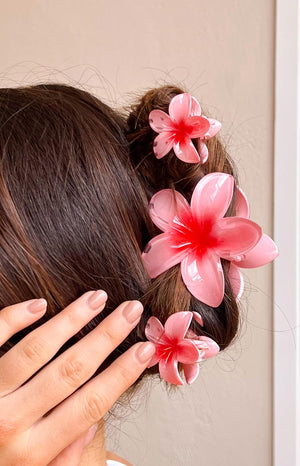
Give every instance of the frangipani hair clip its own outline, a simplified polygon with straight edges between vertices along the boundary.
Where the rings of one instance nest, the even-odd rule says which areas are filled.
[[[174,97],[169,104],[168,114],[160,110],[152,110],[149,115],[149,123],[152,129],[159,134],[154,141],[153,149],[155,156],[159,159],[165,156],[172,148],[179,159],[188,163],[205,163],[208,157],[208,150],[204,140],[209,139],[216,135],[221,127],[221,122],[201,115],[201,108],[197,99],[188,93],[182,93]],[[191,140],[198,137],[198,152]]]
[[[199,324],[203,326],[203,322],[201,316],[196,312],[176,312],[169,317],[166,321],[164,327],[158,319],[154,316],[150,317],[145,328],[145,332],[147,339],[155,344],[156,350],[147,367],[149,368],[158,363],[160,376],[169,383],[176,385],[183,385],[183,381],[178,370],[178,363],[182,363],[185,378],[188,384],[190,384],[195,381],[199,373],[199,362],[214,356],[220,349],[216,342],[210,338],[205,336],[197,336],[192,330],[188,330],[193,316]]]
[[[233,291],[238,300],[241,296],[243,289],[243,278],[238,268],[250,268],[262,266],[276,258],[278,254],[277,248],[271,238],[263,233],[261,227],[249,219],[249,206],[245,195],[241,190],[237,189],[237,200],[236,217],[224,217],[229,207],[232,198],[234,186],[234,178],[228,174],[215,172],[205,176],[197,183],[191,198],[191,206],[179,192],[168,189],[161,190],[155,194],[150,201],[149,208],[151,217],[156,226],[164,232],[150,240],[146,246],[142,255],[145,266],[151,278],[154,278],[177,264],[181,263],[181,272],[183,281],[191,294],[201,301],[213,307],[217,307],[221,304],[224,294],[224,277],[221,258],[231,261],[229,276]]]

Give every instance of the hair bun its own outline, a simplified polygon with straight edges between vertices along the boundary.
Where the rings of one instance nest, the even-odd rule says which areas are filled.
[[[134,104],[130,108],[130,113],[127,120],[128,133],[127,134],[132,162],[135,168],[140,174],[149,191],[149,197],[155,191],[166,188],[175,188],[188,198],[198,181],[205,175],[212,172],[224,172],[235,176],[233,164],[217,136],[207,139],[205,143],[208,149],[210,155],[205,163],[188,163],[180,160],[175,154],[172,148],[166,156],[158,159],[155,155],[153,149],[153,145],[157,134],[151,127],[149,123],[149,115],[152,110],[161,110],[166,113],[168,113],[170,101],[177,95],[184,93],[182,89],[169,85],[151,89]],[[197,140],[193,139],[193,143],[197,145]]]
[[[146,194],[149,201],[154,193],[162,189],[169,188],[174,189],[179,192],[190,202],[192,194],[196,185],[202,177],[209,173],[216,172],[221,172],[233,175],[237,185],[237,178],[233,163],[217,135],[206,141],[209,153],[208,159],[204,164],[198,163],[189,163],[181,161],[172,150],[164,157],[157,159],[153,151],[153,143],[157,133],[150,127],[149,120],[150,111],[157,109],[168,113],[170,103],[173,97],[186,91],[175,86],[167,85],[149,90],[130,107],[127,122],[127,137],[129,144],[131,161],[137,174],[141,177]],[[158,318],[163,311],[165,317],[177,311],[196,311],[200,313],[205,323],[205,328],[192,328],[199,335],[205,335],[214,339],[223,350],[229,344],[236,334],[239,321],[239,313],[228,276],[229,263],[222,259],[225,283],[225,293],[221,305],[214,309],[198,300],[191,295],[183,283],[180,271],[180,266],[175,266],[153,279],[144,299],[144,305],[151,309],[152,314]],[[226,215],[230,216],[235,215],[235,196],[234,194]],[[164,310],[164,303],[168,303],[168,307]]]

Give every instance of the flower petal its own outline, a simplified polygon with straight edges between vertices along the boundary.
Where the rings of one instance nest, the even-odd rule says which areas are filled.
[[[190,116],[200,116],[201,114],[201,107],[199,102],[196,98],[192,96],[191,99],[191,105],[190,112]]]
[[[224,276],[220,260],[213,252],[208,250],[206,253],[199,256],[195,253],[190,254],[181,262],[181,271],[183,280],[190,292],[199,300],[213,307],[217,307],[221,304],[224,294]]]
[[[200,368],[198,363],[195,363],[191,364],[184,364],[183,367],[185,378],[188,384],[192,384],[197,378],[198,377]]]
[[[161,338],[164,334],[164,328],[160,321],[156,317],[152,316],[148,319],[145,329],[145,333],[146,337],[150,342],[156,343],[160,342]]]
[[[177,344],[177,348],[176,355],[175,359],[182,363],[186,363],[188,364],[196,362],[199,358],[199,352],[196,345],[194,344],[192,340],[183,340]]]
[[[209,139],[215,136],[220,130],[222,125],[221,124],[219,121],[211,118],[208,118],[208,120],[210,124],[210,126],[207,132],[204,137],[206,138],[204,139]]]
[[[212,339],[206,336],[201,336],[200,339],[200,343],[204,344],[203,347],[204,354],[203,352],[202,357],[203,360],[206,359],[210,358],[216,355],[220,350],[220,348],[218,344]]]
[[[243,276],[238,267],[232,262],[231,261],[228,276],[233,293],[237,302],[238,301],[240,300],[244,290],[244,281]]]
[[[245,258],[235,264],[239,267],[246,268],[250,268],[259,267],[264,265],[272,261],[277,257],[279,253],[276,245],[271,238],[267,234],[263,234],[261,238],[254,248],[245,254]]]
[[[155,278],[156,277],[170,268],[181,262],[187,254],[186,248],[178,250],[177,248],[173,247],[171,242],[170,244],[169,233],[163,233],[150,240],[146,246],[142,255],[144,262],[146,268],[151,278]]]
[[[236,216],[245,218],[249,218],[249,214],[250,212],[248,200],[245,194],[240,187],[237,187],[236,194],[236,207],[235,205],[236,211]]]
[[[170,358],[166,359],[161,359],[159,363],[159,372],[161,377],[168,382],[175,385],[183,385],[183,381],[179,374],[178,367],[178,362],[173,358],[168,357]]]
[[[151,218],[155,225],[163,231],[168,230],[172,225],[173,220],[175,217],[179,217],[189,213],[190,211],[190,207],[188,203],[184,197],[178,192],[171,189],[163,189],[154,194],[150,201],[149,206],[149,210]]]
[[[153,151],[157,159],[159,159],[163,157],[172,149],[173,143],[173,138],[172,133],[165,132],[161,132],[154,140],[153,147]]]
[[[169,105],[169,114],[172,120],[174,120],[178,123],[188,118],[190,113],[191,103],[191,98],[190,94],[186,93],[181,93],[183,94],[176,95],[171,101]]]
[[[173,149],[177,157],[181,160],[188,163],[199,163],[200,161],[200,157],[193,143],[190,138],[191,137],[186,136],[186,137],[177,142],[176,141],[173,145]]]
[[[228,260],[240,261],[243,257],[243,255],[249,252],[258,242],[262,236],[262,230],[260,226],[251,220],[240,217],[227,217],[217,220],[212,229],[212,235],[217,238],[217,245],[215,248],[216,253],[221,257]]]
[[[208,149],[205,143],[200,138],[198,141],[198,151],[201,161],[202,164],[206,162],[208,158]]]
[[[168,114],[160,110],[152,110],[149,115],[149,124],[154,131],[158,133],[160,133],[163,131],[172,131],[174,128],[174,124]]]
[[[188,329],[193,316],[192,312],[184,311],[181,312],[177,312],[171,315],[166,321],[164,327],[166,336],[171,340],[175,340],[175,341],[184,339],[184,337]]]
[[[209,122],[207,118],[202,116],[192,116],[194,117],[190,117],[186,120],[186,124],[188,127],[188,136],[191,138],[202,138],[207,132],[209,128]]]
[[[202,316],[197,312],[195,311],[193,311],[193,316],[196,321],[199,325],[203,327],[204,325]]]
[[[203,177],[196,186],[192,195],[191,204],[191,209],[196,218],[201,222],[204,220],[215,220],[224,216],[229,206],[233,192],[234,180],[232,176],[228,174],[215,172],[217,173],[211,173]]]

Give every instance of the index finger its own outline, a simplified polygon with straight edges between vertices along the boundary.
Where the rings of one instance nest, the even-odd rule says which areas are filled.
[[[38,460],[43,464],[47,463],[60,453],[67,445],[71,443],[105,415],[121,395],[133,384],[146,368],[151,358],[155,352],[155,345],[150,342],[139,342],[134,345],[118,358],[106,369],[100,374],[92,379],[63,402],[49,415],[34,424],[30,430],[30,440],[32,451],[39,455]]]

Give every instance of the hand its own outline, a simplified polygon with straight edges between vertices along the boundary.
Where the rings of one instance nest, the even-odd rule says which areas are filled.
[[[155,350],[153,343],[137,343],[130,348],[101,373],[87,382],[106,358],[134,328],[140,319],[143,307],[139,301],[128,301],[121,304],[91,332],[40,370],[57,352],[64,343],[74,335],[105,307],[107,296],[105,292],[89,291],[83,295],[41,326],[32,331],[0,358],[0,465],[44,466],[50,463],[76,466],[79,462],[85,435],[88,429],[102,418],[120,396],[138,377],[144,370]],[[3,308],[0,312],[0,346],[6,342],[12,335],[36,321],[45,313],[47,302],[43,298],[20,303]],[[41,309],[34,313],[29,310],[37,309],[39,304]],[[81,444],[81,448],[74,447],[76,442]],[[51,413],[43,417],[51,409]]]

